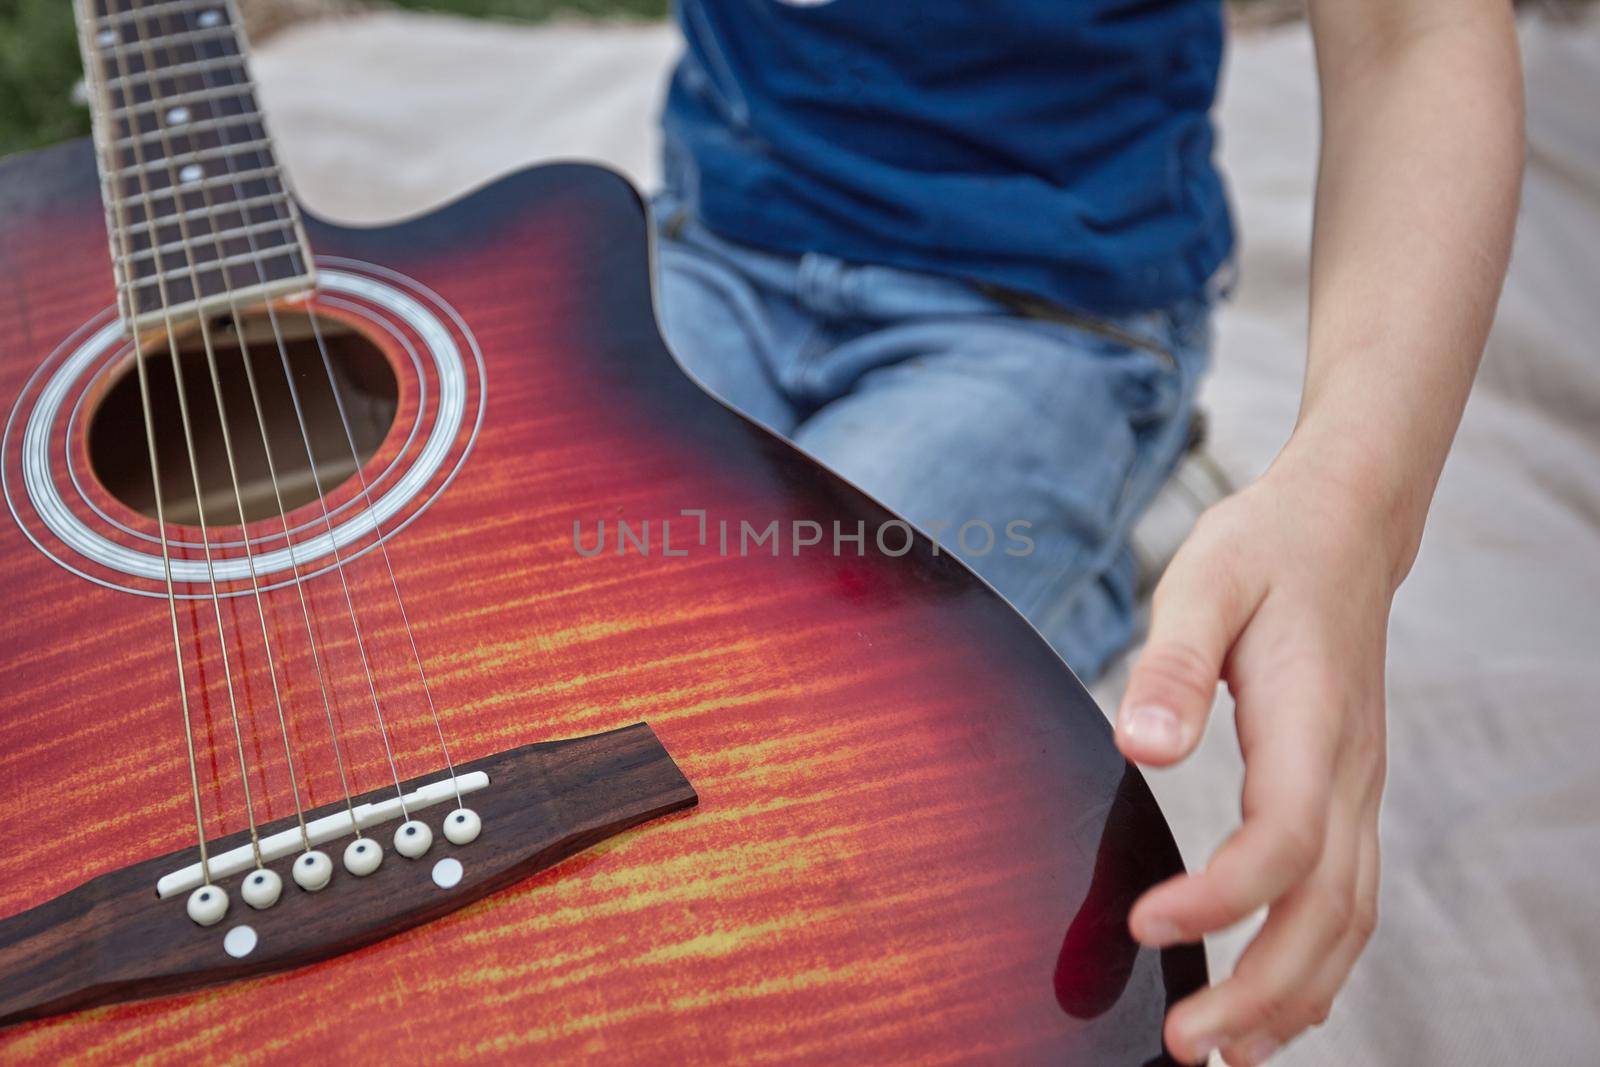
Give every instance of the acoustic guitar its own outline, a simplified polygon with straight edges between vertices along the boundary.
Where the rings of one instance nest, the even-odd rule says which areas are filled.
[[[5,409],[0,546],[0,1060],[804,1062],[1159,1063],[1166,1007],[1207,981],[1200,949],[1143,950],[1128,938],[1125,914],[1140,891],[1182,868],[1161,813],[1082,686],[1025,620],[952,555],[792,447],[713,399],[679,369],[657,332],[646,209],[626,181],[595,166],[551,165],[511,175],[431,214],[382,228],[346,229],[300,211],[258,110],[232,0],[78,0],[94,138],[0,161],[0,387]]]

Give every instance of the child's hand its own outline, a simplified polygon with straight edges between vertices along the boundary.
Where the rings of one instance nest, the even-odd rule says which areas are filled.
[[[1238,922],[1265,905],[1268,919],[1228,979],[1185,1000],[1169,1013],[1164,1038],[1176,1057],[1199,1063],[1215,1048],[1237,1067],[1259,1063],[1300,1032],[1321,1022],[1375,927],[1379,867],[1378,812],[1385,771],[1383,680],[1387,623],[1396,566],[1385,540],[1382,515],[1364,515],[1362,501],[1318,478],[1274,470],[1259,482],[1206,513],[1156,589],[1150,640],[1135,665],[1116,723],[1119,747],[1135,762],[1163,767],[1189,755],[1203,731],[1219,679],[1225,681],[1236,699],[1238,735],[1246,766],[1241,825],[1201,871],[1169,880],[1141,897],[1129,919],[1134,937],[1151,947],[1193,940]]]

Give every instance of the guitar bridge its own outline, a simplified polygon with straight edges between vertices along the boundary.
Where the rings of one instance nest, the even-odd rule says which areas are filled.
[[[635,825],[696,804],[698,796],[648,725],[640,723],[616,731],[522,747],[459,766],[455,783],[432,775],[403,783],[408,818],[471,790],[483,830],[460,846],[441,832],[427,851],[413,858],[398,854],[360,877],[346,872],[316,893],[292,889],[260,911],[244,903],[241,887],[228,882],[264,869],[284,876],[304,853],[298,822],[292,818],[268,825],[261,839],[263,868],[257,868],[247,832],[216,841],[210,862],[214,885],[228,893],[231,910],[213,924],[198,925],[185,910],[183,895],[202,884],[199,863],[177,868],[193,848],[102,875],[38,907],[0,921],[0,1025],[127,999],[167,994],[304,965],[335,956],[452,912]],[[355,825],[364,828],[399,816],[402,807],[391,788],[354,797]],[[313,844],[353,832],[349,810],[343,801],[306,813]]]

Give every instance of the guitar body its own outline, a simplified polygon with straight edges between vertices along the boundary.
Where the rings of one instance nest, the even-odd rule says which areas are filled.
[[[647,218],[636,193],[610,172],[565,164],[518,173],[420,219],[373,230],[306,222],[322,278],[317,313],[361,331],[383,353],[396,381],[396,416],[365,466],[374,494],[399,501],[380,528],[454,761],[646,721],[699,796],[698,806],[645,823],[458,911],[314,965],[216,987],[25,1022],[0,1031],[0,1060],[170,1059],[606,1062],[1042,1062],[1108,1065],[1159,1061],[1165,1008],[1206,981],[1199,949],[1141,950],[1125,934],[1126,910],[1143,889],[1182,867],[1146,785],[1117,753],[1100,711],[1035,630],[966,568],[917,536],[902,555],[880,551],[873,532],[892,517],[842,481],[702,392],[666,352],[652,306]],[[167,605],[150,579],[119,573],[114,555],[71,542],[41,516],[39,478],[104,542],[148,552],[155,524],[100,483],[89,425],[121,374],[113,351],[76,380],[63,369],[115,315],[104,219],[90,146],[80,142],[0,162],[0,390],[6,411],[5,490],[12,512],[0,534],[0,915],[19,914],[106,872],[194,846],[195,831]],[[220,640],[211,600],[192,584],[178,607],[207,837],[243,829],[245,781],[258,821],[292,818],[295,802],[280,729],[290,733],[301,802],[320,807],[343,797],[293,583],[270,581],[262,599],[289,711],[281,726],[268,685],[261,629],[247,583],[225,582]],[[344,564],[402,778],[442,774],[443,762],[381,555],[369,535]],[[378,790],[392,776],[337,574],[321,566],[305,583],[351,789]],[[270,546],[283,532],[277,520],[211,528],[212,542]],[[338,882],[319,895],[288,888],[280,908],[338,907]],[[337,519],[369,505],[350,481],[328,494]],[[25,431],[46,400],[59,407],[42,446]],[[230,652],[245,778],[219,655]],[[780,543],[740,544],[741,521],[759,533],[776,520]],[[795,521],[819,523],[822,543],[795,548]],[[288,520],[313,531],[319,508],[301,504]],[[834,522],[866,539],[833,545]]]

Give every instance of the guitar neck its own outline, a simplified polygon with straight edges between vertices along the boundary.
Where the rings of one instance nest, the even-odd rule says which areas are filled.
[[[298,212],[281,169],[250,78],[245,41],[233,0],[75,0],[120,310],[131,331],[175,323],[313,286],[314,270]]]

